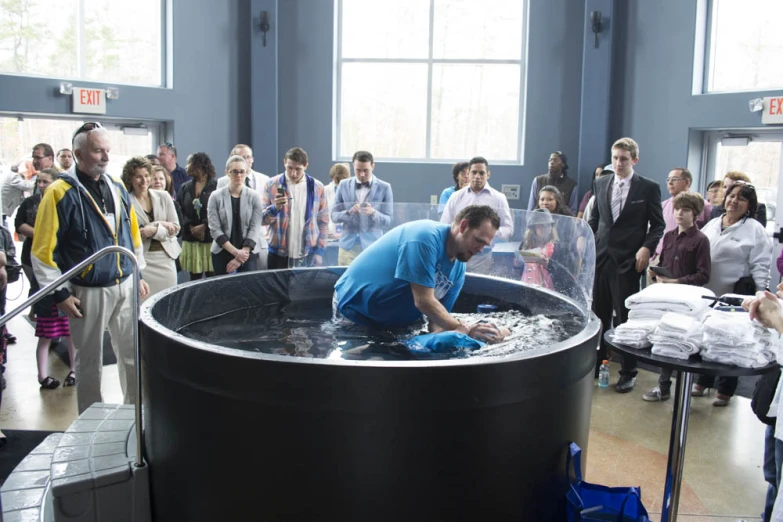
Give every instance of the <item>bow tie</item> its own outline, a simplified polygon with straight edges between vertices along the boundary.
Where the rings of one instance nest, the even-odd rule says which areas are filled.
[[[356,186],[358,187],[356,188],[370,188],[370,182],[366,182],[362,183],[361,182],[357,182]]]

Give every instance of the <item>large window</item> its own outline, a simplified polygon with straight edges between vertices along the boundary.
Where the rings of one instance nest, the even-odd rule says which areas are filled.
[[[521,163],[527,0],[338,0],[336,22],[336,159],[350,158],[356,150],[370,150],[376,158],[388,160],[451,161],[480,153],[494,162]]]
[[[55,119],[36,117],[20,117],[0,114],[0,165],[5,164],[7,169],[14,165],[23,165],[30,161],[34,145],[41,142],[51,144],[55,153],[62,148],[71,148],[72,135],[84,122],[83,120]],[[142,156],[156,152],[161,139],[161,124],[154,122],[137,122],[109,121],[101,119],[101,123],[109,131],[111,145],[109,173],[119,177],[126,161],[133,156]]]
[[[707,92],[718,92],[763,90],[783,88],[783,33],[780,29],[780,22],[783,18],[783,0],[712,0],[710,5],[709,44],[705,87]]]
[[[100,81],[109,83],[163,86],[163,31],[162,0],[109,1],[101,0],[0,0],[0,73]]]

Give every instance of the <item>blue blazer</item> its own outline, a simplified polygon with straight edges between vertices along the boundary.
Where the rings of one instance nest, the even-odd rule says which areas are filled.
[[[332,222],[344,224],[339,245],[342,249],[351,250],[359,241],[363,250],[382,236],[385,231],[391,227],[391,220],[393,205],[392,186],[373,175],[369,194],[366,201],[370,203],[375,212],[372,216],[367,216],[357,213],[349,214],[348,211],[358,202],[356,196],[356,178],[352,177],[341,182],[337,189],[334,205],[331,214]]]

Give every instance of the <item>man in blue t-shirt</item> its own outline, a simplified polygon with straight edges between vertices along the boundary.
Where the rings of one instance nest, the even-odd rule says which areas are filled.
[[[466,261],[491,243],[501,223],[497,214],[490,206],[471,205],[461,210],[451,225],[424,220],[407,223],[393,229],[371,245],[354,260],[335,285],[335,304],[340,313],[346,318],[359,325],[381,327],[402,327],[412,325],[426,315],[432,332],[457,331],[478,339],[497,342],[498,331],[495,326],[485,323],[466,325],[449,314],[464,283]]]

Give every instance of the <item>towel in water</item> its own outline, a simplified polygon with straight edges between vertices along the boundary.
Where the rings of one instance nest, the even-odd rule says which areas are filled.
[[[707,310],[712,301],[701,298],[706,296],[714,297],[714,293],[706,288],[681,284],[653,284],[627,298],[624,305],[630,309],[650,309],[663,310],[698,315]]]
[[[465,334],[459,332],[449,331],[443,332],[419,335],[405,341],[405,343],[410,351],[415,354],[438,354],[457,353],[461,351],[472,351],[485,346],[485,343],[472,338]]]

